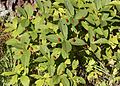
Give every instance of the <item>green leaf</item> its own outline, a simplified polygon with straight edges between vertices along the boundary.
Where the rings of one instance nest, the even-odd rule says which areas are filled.
[[[95,25],[95,19],[94,21],[95,17],[94,19],[94,14],[89,14],[89,15],[86,19],[90,24]]]
[[[12,36],[15,37],[16,37],[22,33],[25,29],[24,26],[23,28],[21,24],[19,24],[17,29],[13,31]]]
[[[36,79],[39,79],[43,77],[41,76],[36,74],[33,74],[29,76],[32,77]]]
[[[109,41],[108,40],[104,38],[101,38],[96,41],[92,43],[98,44],[101,43],[99,44],[103,44],[107,43],[108,45]]]
[[[81,19],[87,16],[88,13],[86,9],[81,9],[76,13],[75,18],[77,19]]]
[[[102,8],[102,2],[101,1],[103,0],[94,0],[97,10],[100,10],[98,9]]]
[[[50,53],[48,47],[45,45],[40,45],[40,52],[47,57],[50,57],[48,56]]]
[[[20,80],[23,86],[29,86],[30,82],[30,80],[28,76],[24,76],[24,75],[20,77]]]
[[[69,56],[68,52],[66,52],[63,48],[62,50],[62,56],[64,59],[69,58]]]
[[[44,81],[46,82],[48,86],[55,86],[53,83],[53,79],[49,78],[48,78]]]
[[[99,46],[98,49],[95,53],[96,57],[100,60],[101,60],[100,56],[101,58],[101,50]]]
[[[74,32],[78,32],[77,31],[78,30],[74,27],[77,26],[79,24],[79,20],[74,18],[70,18],[69,22],[70,21],[71,24],[72,22],[72,26],[71,30],[73,27],[73,30]],[[76,30],[76,31],[74,29],[75,28]]]
[[[59,58],[61,51],[61,49],[59,48],[55,48],[54,47],[53,52],[51,55],[52,58],[57,59]]]
[[[89,26],[88,22],[84,21],[81,21],[81,23],[84,28],[84,29],[88,30]]]
[[[38,31],[31,31],[30,33],[30,37],[31,36],[33,41],[38,37],[37,32]]]
[[[10,81],[10,85],[13,85],[18,82],[18,75],[14,75],[14,77],[13,75]]]
[[[36,86],[43,86],[44,82],[44,80],[42,79],[40,79],[35,82]]]
[[[72,45],[86,45],[86,44],[83,40],[76,37],[77,38],[72,38],[69,40]]]
[[[94,31],[100,35],[103,35],[103,29],[99,27],[98,28],[94,30]]]
[[[117,35],[116,36],[110,37],[109,41],[111,41],[113,43],[118,44],[118,40]]]
[[[63,74],[63,73],[65,70],[65,65],[66,64],[62,63],[58,66],[57,71],[57,75],[59,75]]]
[[[73,70],[77,68],[79,64],[79,61],[78,60],[74,60],[72,63],[72,68]]]
[[[67,51],[65,52],[70,52],[72,48],[72,47],[69,41],[68,40],[64,40],[62,43],[62,46],[63,50]]]
[[[8,40],[6,43],[8,45],[13,45],[13,46],[19,43],[19,41],[18,40],[13,38],[13,39]]]
[[[7,76],[14,75],[16,73],[12,72],[4,72],[0,75]]]
[[[65,0],[65,5],[69,12],[73,17],[74,14],[74,7],[72,5],[70,0]]]
[[[71,78],[73,77],[73,75],[69,69],[66,70],[67,75]]]
[[[8,40],[6,43],[7,45],[11,45],[11,46],[21,49],[25,49],[25,45],[20,43],[17,39],[11,38],[13,39]]]
[[[109,31],[108,30],[104,30],[103,33],[106,39],[108,37],[109,33]]]
[[[44,8],[43,7],[43,3],[42,5],[41,0],[36,0],[37,5],[39,9],[43,12]]]
[[[104,80],[101,84],[100,82],[100,86],[107,86]]]
[[[96,51],[97,47],[97,45],[96,44],[92,44],[91,42],[90,46],[93,52]]]
[[[18,18],[16,17],[12,20],[12,24],[10,23],[5,23],[5,27],[8,27],[3,31],[5,32],[9,32],[15,30],[18,26]]]
[[[95,64],[96,63],[94,59],[90,59],[88,65],[91,66]]]
[[[48,62],[43,62],[45,63],[40,63],[39,65],[39,69],[42,73],[43,72],[48,69]]]
[[[29,64],[31,53],[29,50],[25,50],[24,49],[23,54],[21,58],[21,62],[25,67],[28,66],[29,66]]]
[[[24,8],[28,16],[29,19],[33,14],[33,9],[32,5],[28,4],[27,5],[26,4]]]
[[[64,0],[54,0],[58,3],[59,2],[60,3],[64,3]]]
[[[30,19],[23,19],[21,22],[21,26],[24,27],[30,26],[29,25],[30,21],[28,20]]]
[[[56,43],[60,43],[61,39],[56,35],[53,34],[51,35],[46,36],[47,40],[49,40],[51,42]]]
[[[35,62],[40,62],[40,63],[48,61],[46,57],[44,56],[42,57],[38,57],[38,58],[33,61]]]
[[[59,22],[59,27],[62,33],[66,40],[68,37],[68,29],[67,25],[66,25],[64,20],[61,19]]]
[[[110,80],[110,84],[114,84],[119,81],[120,81],[120,76],[118,76]]]
[[[108,6],[108,4],[112,1],[110,0],[102,0],[101,4],[102,2],[102,6]]]
[[[119,62],[114,66],[118,69],[120,69],[120,62]]]
[[[86,82],[82,77],[74,76],[73,78],[77,83],[86,84]]]
[[[59,75],[55,75],[54,77],[53,75],[53,80],[54,84],[59,84],[60,80],[60,76]]]
[[[26,19],[27,17],[26,11],[21,7],[18,7],[17,10],[20,14],[21,15],[25,17]]]
[[[120,4],[117,4],[116,7],[119,12],[120,12]]]
[[[71,64],[71,63],[70,59],[66,59],[65,64]]]
[[[28,45],[30,42],[30,37],[29,39],[30,36],[27,32],[23,34],[22,34],[20,38],[21,43],[26,44]]]
[[[49,72],[50,76],[53,76],[55,72],[55,68],[56,69],[54,65],[50,65],[48,68],[48,74]]]
[[[101,21],[101,27],[107,26],[107,22],[102,20]]]
[[[17,64],[19,65],[15,66],[14,71],[15,72],[18,74],[20,74],[21,71],[24,70],[22,64]]]
[[[86,84],[86,80],[85,82],[84,78],[80,77],[78,77],[80,83],[82,84]]]
[[[70,82],[64,75],[61,80],[62,84],[65,86],[70,86]]]
[[[109,13],[103,13],[101,18],[103,21],[107,20],[108,16],[109,18]]]
[[[88,32],[90,43],[94,42],[94,35],[95,37],[94,31],[92,27],[89,27],[88,30]]]

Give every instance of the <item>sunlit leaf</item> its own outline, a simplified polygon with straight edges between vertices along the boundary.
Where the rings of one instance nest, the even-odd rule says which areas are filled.
[[[70,83],[68,79],[64,76],[65,77],[62,77],[61,81],[64,86],[70,86]]]
[[[63,21],[65,20],[60,20],[59,23],[59,27],[62,33],[66,40],[68,37],[68,28],[65,22]]]
[[[29,64],[31,54],[29,50],[25,50],[24,49],[23,54],[21,58],[21,61],[22,63],[25,67],[30,65]]]
[[[62,42],[62,47],[66,52],[70,52],[72,48],[72,47],[69,41],[65,40]]]
[[[65,5],[68,10],[73,17],[74,14],[74,7],[72,5],[70,0],[65,0]]]
[[[29,86],[30,82],[30,80],[28,76],[24,76],[24,75],[20,77],[20,80],[23,86]]]
[[[86,9],[81,9],[76,13],[75,18],[77,19],[81,19],[86,17],[87,13],[88,13]]]
[[[32,5],[28,4],[27,5],[26,4],[24,8],[28,16],[29,19],[33,14],[33,9]]]
[[[73,70],[77,68],[79,64],[79,61],[78,60],[74,60],[72,63],[72,68]]]
[[[62,63],[58,66],[57,71],[57,75],[61,75],[65,70],[65,65],[66,64]]]
[[[53,80],[54,84],[58,84],[60,81],[60,76],[59,75],[55,75],[54,77],[53,75]]]
[[[81,39],[77,38],[73,38],[69,40],[72,45],[86,45],[86,43]]]
[[[18,7],[17,10],[20,14],[21,15],[25,17],[26,18],[27,18],[27,14],[25,10],[21,7]]]

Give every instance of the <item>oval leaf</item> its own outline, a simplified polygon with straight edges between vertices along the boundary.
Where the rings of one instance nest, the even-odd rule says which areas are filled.
[[[69,40],[72,45],[86,45],[86,43],[81,39],[77,38],[73,38]]]
[[[70,82],[64,75],[61,80],[62,84],[65,86],[70,86]]]
[[[69,12],[73,17],[74,14],[74,9],[73,5],[72,5],[70,0],[65,0],[65,5]]]
[[[29,86],[30,82],[30,80],[28,76],[24,76],[24,75],[20,77],[20,80],[23,86]]]

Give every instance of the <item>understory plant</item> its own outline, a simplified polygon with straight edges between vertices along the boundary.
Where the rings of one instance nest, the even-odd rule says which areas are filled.
[[[4,71],[1,75],[3,82],[3,86],[62,86],[115,86],[119,85],[120,77],[120,26],[119,28],[120,22],[120,1],[114,0],[36,0],[35,4],[25,3],[22,7],[18,7],[14,10],[16,14],[12,20],[5,20],[4,25],[5,30],[4,31],[5,33],[9,33],[10,37],[6,40],[5,44],[6,46],[4,58],[9,59],[4,61],[11,65],[8,70],[3,67]],[[3,61],[2,59],[0,63]],[[6,38],[9,36],[5,37]]]

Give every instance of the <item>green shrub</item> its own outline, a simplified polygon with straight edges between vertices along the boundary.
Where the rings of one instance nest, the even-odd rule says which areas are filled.
[[[4,31],[11,33],[12,38],[5,42],[11,51],[11,57],[13,57],[13,66],[12,71],[2,73],[2,76],[10,76],[11,78],[4,84],[15,86],[35,86],[33,85],[40,86],[87,86],[93,85],[96,86],[110,86],[119,84],[120,76],[119,70],[120,68],[120,30],[119,26],[120,22],[120,15],[119,17],[120,9],[120,1],[102,0],[37,0],[34,6],[30,4],[25,4],[24,7],[19,7],[16,9],[17,15],[12,21],[6,21],[5,26],[8,28]]]

